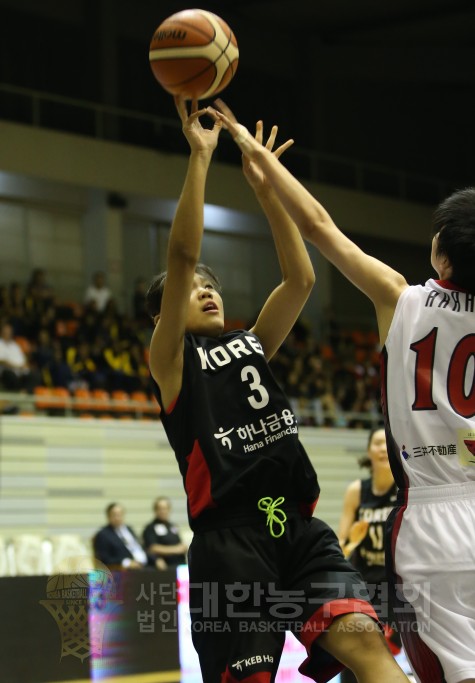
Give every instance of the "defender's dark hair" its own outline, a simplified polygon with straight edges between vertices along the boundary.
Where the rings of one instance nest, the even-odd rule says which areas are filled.
[[[145,296],[146,304],[148,313],[153,317],[160,313],[163,293],[167,272],[165,271],[155,277],[152,282]],[[195,272],[202,277],[209,280],[220,294],[221,292],[221,285],[219,280],[210,267],[202,263],[198,263],[195,269]]]
[[[451,281],[459,287],[475,293],[475,188],[467,188],[455,192],[443,201],[435,210],[432,223],[433,235],[438,234],[437,255],[442,255],[447,257],[452,267]]]

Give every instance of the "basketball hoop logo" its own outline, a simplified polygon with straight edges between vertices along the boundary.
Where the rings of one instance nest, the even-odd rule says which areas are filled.
[[[117,605],[122,604],[122,600],[116,600],[116,589],[113,577],[109,569],[98,560],[87,557],[70,557],[59,563],[48,580],[46,590],[47,599],[39,601],[53,617],[61,633],[61,659],[69,654],[78,658],[82,661],[91,655],[100,657],[102,653],[102,645],[105,626],[108,618]]]

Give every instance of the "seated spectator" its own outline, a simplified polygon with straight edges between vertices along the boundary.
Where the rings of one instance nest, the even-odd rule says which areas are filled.
[[[137,538],[132,528],[126,525],[124,521],[124,508],[118,503],[110,503],[106,509],[107,525],[100,529],[94,537],[93,542],[95,557],[108,567],[114,569],[120,568],[125,569],[140,569],[149,568],[166,569],[164,562],[146,553]]]
[[[143,540],[144,546],[148,553],[165,561],[167,566],[175,566],[186,563],[186,557],[187,547],[181,540],[178,529],[170,520],[171,503],[167,497],[162,496],[156,499],[153,509],[156,518],[146,526],[143,532]]]
[[[45,329],[49,331],[50,335],[53,336],[56,334],[57,316],[56,308],[53,304],[45,305],[43,311],[34,317],[29,324],[29,331],[28,338],[35,341],[41,330]]]
[[[77,331],[77,338],[92,344],[96,338],[98,331],[100,317],[94,307],[86,307],[82,316],[79,320]]]
[[[33,313],[34,317],[40,317],[48,307],[52,306],[55,302],[55,298],[53,290],[46,280],[46,274],[44,270],[40,268],[35,268],[32,272],[31,276],[26,288],[26,293],[25,300],[28,309]]]
[[[145,359],[144,349],[140,343],[133,343],[130,348],[129,352],[131,365],[137,380],[136,390],[143,391],[148,394],[151,393],[150,373],[148,364]]]
[[[65,358],[62,346],[59,340],[55,339],[52,343],[53,352],[53,356],[49,363],[43,369],[44,385],[50,386],[67,388],[68,390],[73,391],[78,388],[87,388],[84,381],[75,377]]]
[[[46,369],[52,362],[54,358],[54,349],[52,339],[48,329],[43,328],[40,329],[37,337],[35,349],[33,350],[32,357],[42,377],[42,383],[46,385],[50,384]]]
[[[104,272],[98,271],[92,275],[92,283],[87,288],[85,292],[84,301],[85,305],[88,306],[92,303],[98,312],[103,312],[112,296],[112,292],[106,284],[106,276]]]
[[[107,375],[107,380],[108,386],[111,391],[118,390],[129,392],[142,389],[142,386],[133,366],[129,348],[126,342],[123,342],[118,339],[114,339],[106,347],[103,354]]]
[[[152,327],[151,322],[146,303],[146,292],[148,288],[148,283],[146,279],[142,277],[139,277],[135,279],[134,290],[132,297],[132,319],[139,324],[139,328],[146,327]]]
[[[29,366],[28,360],[20,345],[16,342],[13,336],[13,326],[8,322],[3,322],[1,326],[0,335],[0,380],[7,391],[31,392],[35,386],[41,384],[41,378],[40,374]]]
[[[110,300],[105,309],[99,316],[98,321],[97,334],[107,343],[114,341],[124,341],[123,330],[123,319],[120,313],[118,312],[116,304],[114,300]]]
[[[5,309],[5,313],[13,328],[14,336],[29,336],[31,324],[33,319],[33,314],[27,315],[27,311],[25,305],[25,291],[23,285],[15,281],[10,283],[8,291]]]
[[[85,382],[90,389],[105,388],[105,384],[106,380],[104,375],[98,367],[91,354],[91,349],[89,344],[84,341],[80,341],[78,346],[70,346],[67,350],[66,355],[66,359],[76,381],[79,380]]]

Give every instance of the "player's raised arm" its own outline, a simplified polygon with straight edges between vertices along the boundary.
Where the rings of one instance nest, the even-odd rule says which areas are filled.
[[[201,126],[200,119],[207,109],[198,110],[197,101],[192,102],[192,113],[188,114],[185,99],[176,97],[175,101],[183,126],[183,131],[190,145],[190,154],[187,172],[173,221],[168,242],[167,269],[160,305],[154,316],[156,325],[150,345],[150,367],[152,375],[160,388],[164,405],[169,405],[176,397],[181,387],[181,382],[183,359],[183,342],[196,266],[199,258],[204,224],[204,202],[206,178],[213,152],[216,147],[221,126],[217,121],[211,130]]]
[[[243,173],[253,189],[270,225],[275,244],[282,275],[282,281],[271,294],[262,309],[257,321],[252,330],[260,339],[267,359],[271,358],[284,341],[298,317],[315,281],[313,267],[305,246],[298,230],[267,180],[261,168],[247,157],[243,155]],[[265,147],[271,152],[274,146],[278,130],[277,126],[273,126]],[[275,149],[273,153],[277,158],[294,143],[291,139]],[[263,122],[258,120],[256,127],[256,140],[261,144],[263,139]]]
[[[376,309],[381,342],[384,343],[398,298],[401,292],[407,285],[404,277],[382,262],[365,253],[339,230],[326,210],[306,189],[279,161],[270,151],[256,141],[246,128],[229,116],[226,105],[218,100],[216,105],[219,109],[217,115],[223,122],[244,154],[261,168],[284,206],[299,228],[304,238],[308,240],[356,286],[371,299]]]

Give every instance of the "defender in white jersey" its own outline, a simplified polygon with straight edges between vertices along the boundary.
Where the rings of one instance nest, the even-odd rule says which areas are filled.
[[[475,188],[455,192],[437,208],[434,215],[431,263],[439,278],[412,288],[401,274],[365,253],[341,232],[321,204],[261,145],[236,120],[224,103],[218,100],[210,115],[223,121],[244,154],[262,168],[277,195],[305,237],[351,281],[371,299],[375,307],[382,347],[382,399],[392,469],[398,488],[399,503],[390,516],[388,566],[393,578],[395,608],[404,645],[416,676],[423,683],[475,683],[475,587],[473,575],[475,564],[475,318]]]

